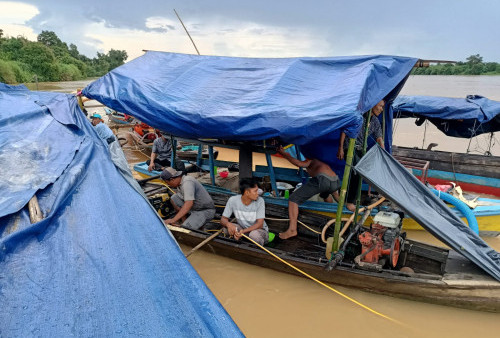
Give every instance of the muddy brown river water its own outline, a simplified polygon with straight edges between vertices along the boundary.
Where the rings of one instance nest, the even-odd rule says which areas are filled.
[[[448,337],[480,338],[500,337],[500,314],[478,312],[411,301],[340,287],[335,288],[362,303],[402,323],[397,324],[374,315],[317,284],[307,279],[250,265],[202,251],[198,251],[189,257],[189,261],[244,333],[250,337]],[[463,97],[468,94],[477,94],[500,101],[500,76],[411,76],[401,94]],[[416,129],[410,120],[396,126],[394,144],[406,146],[422,146],[423,127]],[[446,138],[429,126],[427,130],[425,147],[429,142],[439,143],[439,150],[466,151],[469,141]],[[79,87],[84,87],[89,81],[39,84],[39,89],[73,92]],[[439,245],[439,242],[423,231],[410,232],[409,237]],[[130,162],[142,161],[145,157],[138,151],[126,151]],[[500,237],[485,237],[486,242],[500,252]],[[494,154],[500,155],[500,135],[496,133],[492,149]],[[487,146],[488,137],[477,141],[473,146],[480,152]],[[219,154],[223,156],[235,156],[230,154]],[[182,245],[184,251],[191,249]]]

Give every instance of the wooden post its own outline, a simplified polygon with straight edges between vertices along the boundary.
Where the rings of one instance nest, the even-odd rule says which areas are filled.
[[[269,170],[270,177],[271,181],[271,185],[276,197],[279,197],[274,170],[272,162],[271,154],[267,152],[265,153],[266,157],[267,163]]]
[[[171,162],[171,167],[177,170],[176,165],[176,155],[177,145],[177,141],[172,135],[171,137],[171,142],[172,150],[170,164]]]
[[[214,165],[214,161],[213,146],[209,145],[208,147],[209,155],[210,176],[211,180],[211,184],[215,186],[215,180]]]
[[[240,179],[245,178],[252,178],[253,174],[252,169],[253,169],[253,165],[252,152],[250,148],[245,146],[242,146],[239,151],[239,177]]]
[[[199,169],[201,167],[202,161],[203,144],[201,143],[199,143],[198,148],[197,158],[196,159],[196,163]]]
[[[341,226],[342,214],[343,209],[347,190],[352,163],[355,144],[355,138],[350,138],[349,140],[348,149],[346,157],[346,165],[345,165],[340,194],[338,203],[334,233],[334,237],[333,246],[331,252],[334,252],[338,250],[339,242],[339,235]]]

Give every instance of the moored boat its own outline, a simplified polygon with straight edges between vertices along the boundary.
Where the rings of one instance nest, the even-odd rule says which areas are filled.
[[[346,257],[332,272],[325,269],[330,261],[325,255],[326,244],[322,243],[321,236],[299,226],[299,237],[285,241],[276,239],[266,245],[267,249],[305,272],[322,281],[375,293],[419,301],[491,312],[500,312],[500,283],[493,279],[472,263],[453,250],[438,247],[406,239],[399,252],[396,267],[368,266],[361,267],[354,261],[361,248],[354,245],[348,248]],[[236,240],[219,236],[204,248],[211,252],[252,264],[288,273],[301,275],[249,242]],[[211,232],[221,226],[216,222],[206,224],[204,230],[191,230],[170,226],[170,230],[178,242],[191,246],[195,246],[210,236]],[[287,207],[266,204],[266,221],[271,232],[276,234],[285,230],[288,222],[276,221],[287,217]],[[329,221],[330,217],[308,212],[301,212],[299,219],[317,232]],[[220,215],[229,195],[212,189],[211,195],[218,208]],[[145,184],[144,191],[156,196],[167,189],[153,184]]]
[[[341,176],[343,172],[338,208],[342,210],[351,169],[355,143],[363,122],[370,118],[369,111],[384,100],[387,104],[396,97],[417,59],[391,56],[369,56],[338,58],[305,58],[261,59],[184,55],[168,53],[147,52],[144,56],[115,69],[107,76],[96,81],[84,89],[84,95],[122,111],[127,107],[141,120],[176,137],[195,139],[199,141],[209,138],[239,150],[239,176],[245,178],[253,176],[252,153],[259,149],[266,154],[272,191],[277,195],[276,173],[272,167],[271,155],[279,145],[296,144],[306,157],[320,160],[327,164]],[[421,266],[407,265],[409,271],[399,271],[398,265],[405,260],[405,254],[424,251],[423,247],[408,239],[401,232],[401,214],[408,214],[433,235],[482,270],[476,274],[463,264],[440,266],[441,276],[437,277],[436,288],[442,290],[447,288],[446,268],[453,273],[448,285],[453,285],[453,279],[460,279],[461,286],[455,285],[456,290],[464,287],[466,278],[460,276],[472,274],[472,279],[479,284],[476,290],[490,290],[491,295],[478,297],[482,300],[489,298],[496,302],[500,277],[500,257],[437,197],[379,146],[374,146],[354,167],[380,194],[388,198],[401,209],[386,210],[392,222],[374,221],[370,230],[361,229],[364,219],[353,218],[352,226],[344,224],[341,213],[336,214],[332,244],[322,245],[316,240],[318,252],[324,251],[334,273],[345,264],[350,265],[349,276],[355,279],[359,270],[372,270],[380,283],[386,282],[393,295],[406,294],[402,289],[410,287],[419,280],[411,279],[394,289],[389,286],[397,281],[395,275],[417,273]],[[348,137],[349,143],[345,163],[333,154],[338,149],[341,130]],[[389,113],[387,109],[380,117],[386,141],[391,137],[391,123],[385,123]],[[212,154],[214,144],[209,144],[209,167],[212,186],[215,182],[215,160]],[[132,93],[140,93],[142,100],[122,95],[121,82],[125,80]],[[304,247],[289,247],[286,251],[289,256],[299,256]],[[439,249],[437,256],[455,255]],[[368,132],[366,126],[363,134],[366,145]],[[342,226],[346,231],[344,237],[340,236]],[[370,167],[378,169],[371,173]],[[160,88],[169,88],[164,93]],[[430,289],[429,294],[438,294]],[[156,71],[143,71],[149,68]],[[229,197],[225,191],[222,196]],[[391,236],[383,238],[388,232]],[[390,148],[390,142],[384,145]]]
[[[402,147],[393,146],[392,152],[396,157],[406,160],[424,161],[429,163],[428,171],[424,172],[418,168],[412,168],[415,174],[432,184],[447,184],[452,181],[461,186],[464,191],[492,195],[500,198],[500,157],[492,155],[491,147],[495,132],[500,131],[500,102],[476,95],[470,95],[465,98],[436,97],[430,96],[398,96],[389,108],[394,118],[405,118],[412,117],[417,118],[416,124],[421,125],[428,120],[439,129],[445,136],[469,139],[484,134],[490,134],[489,146],[484,148],[485,154],[475,154],[469,153],[469,148],[464,149],[464,153]],[[439,145],[432,143],[431,148]]]

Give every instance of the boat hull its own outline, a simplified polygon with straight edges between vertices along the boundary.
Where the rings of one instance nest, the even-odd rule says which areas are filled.
[[[464,279],[446,278],[414,278],[403,275],[397,276],[382,272],[377,273],[344,267],[338,267],[332,271],[324,270],[325,262],[315,262],[295,257],[285,252],[276,252],[279,256],[308,274],[324,282],[390,296],[431,303],[491,312],[500,312],[500,284],[489,277],[480,280],[468,281]],[[243,242],[237,242],[227,239],[219,238],[206,245],[203,249],[216,254],[259,266],[297,275],[301,274],[275,259],[257,247]],[[178,242],[190,246],[195,246],[206,238],[205,234],[185,229],[171,227],[171,231]]]
[[[427,181],[433,185],[440,184],[450,184],[450,182],[456,182],[465,191],[496,196],[500,198],[500,161],[500,157],[496,156],[488,156],[427,150],[393,146],[392,152],[395,157],[399,157],[424,161],[429,161],[429,169],[427,173]],[[421,177],[422,171],[418,169],[412,169],[414,174]]]

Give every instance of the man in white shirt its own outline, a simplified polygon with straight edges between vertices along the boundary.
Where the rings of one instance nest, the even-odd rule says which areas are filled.
[[[230,197],[227,203],[221,218],[221,224],[227,228],[227,232],[236,239],[239,240],[243,234],[247,234],[252,239],[261,245],[263,245],[269,241],[268,227],[264,220],[265,216],[265,202],[258,194],[258,184],[252,179],[241,179],[240,184],[240,195]],[[237,224],[230,222],[229,218],[234,214]]]

